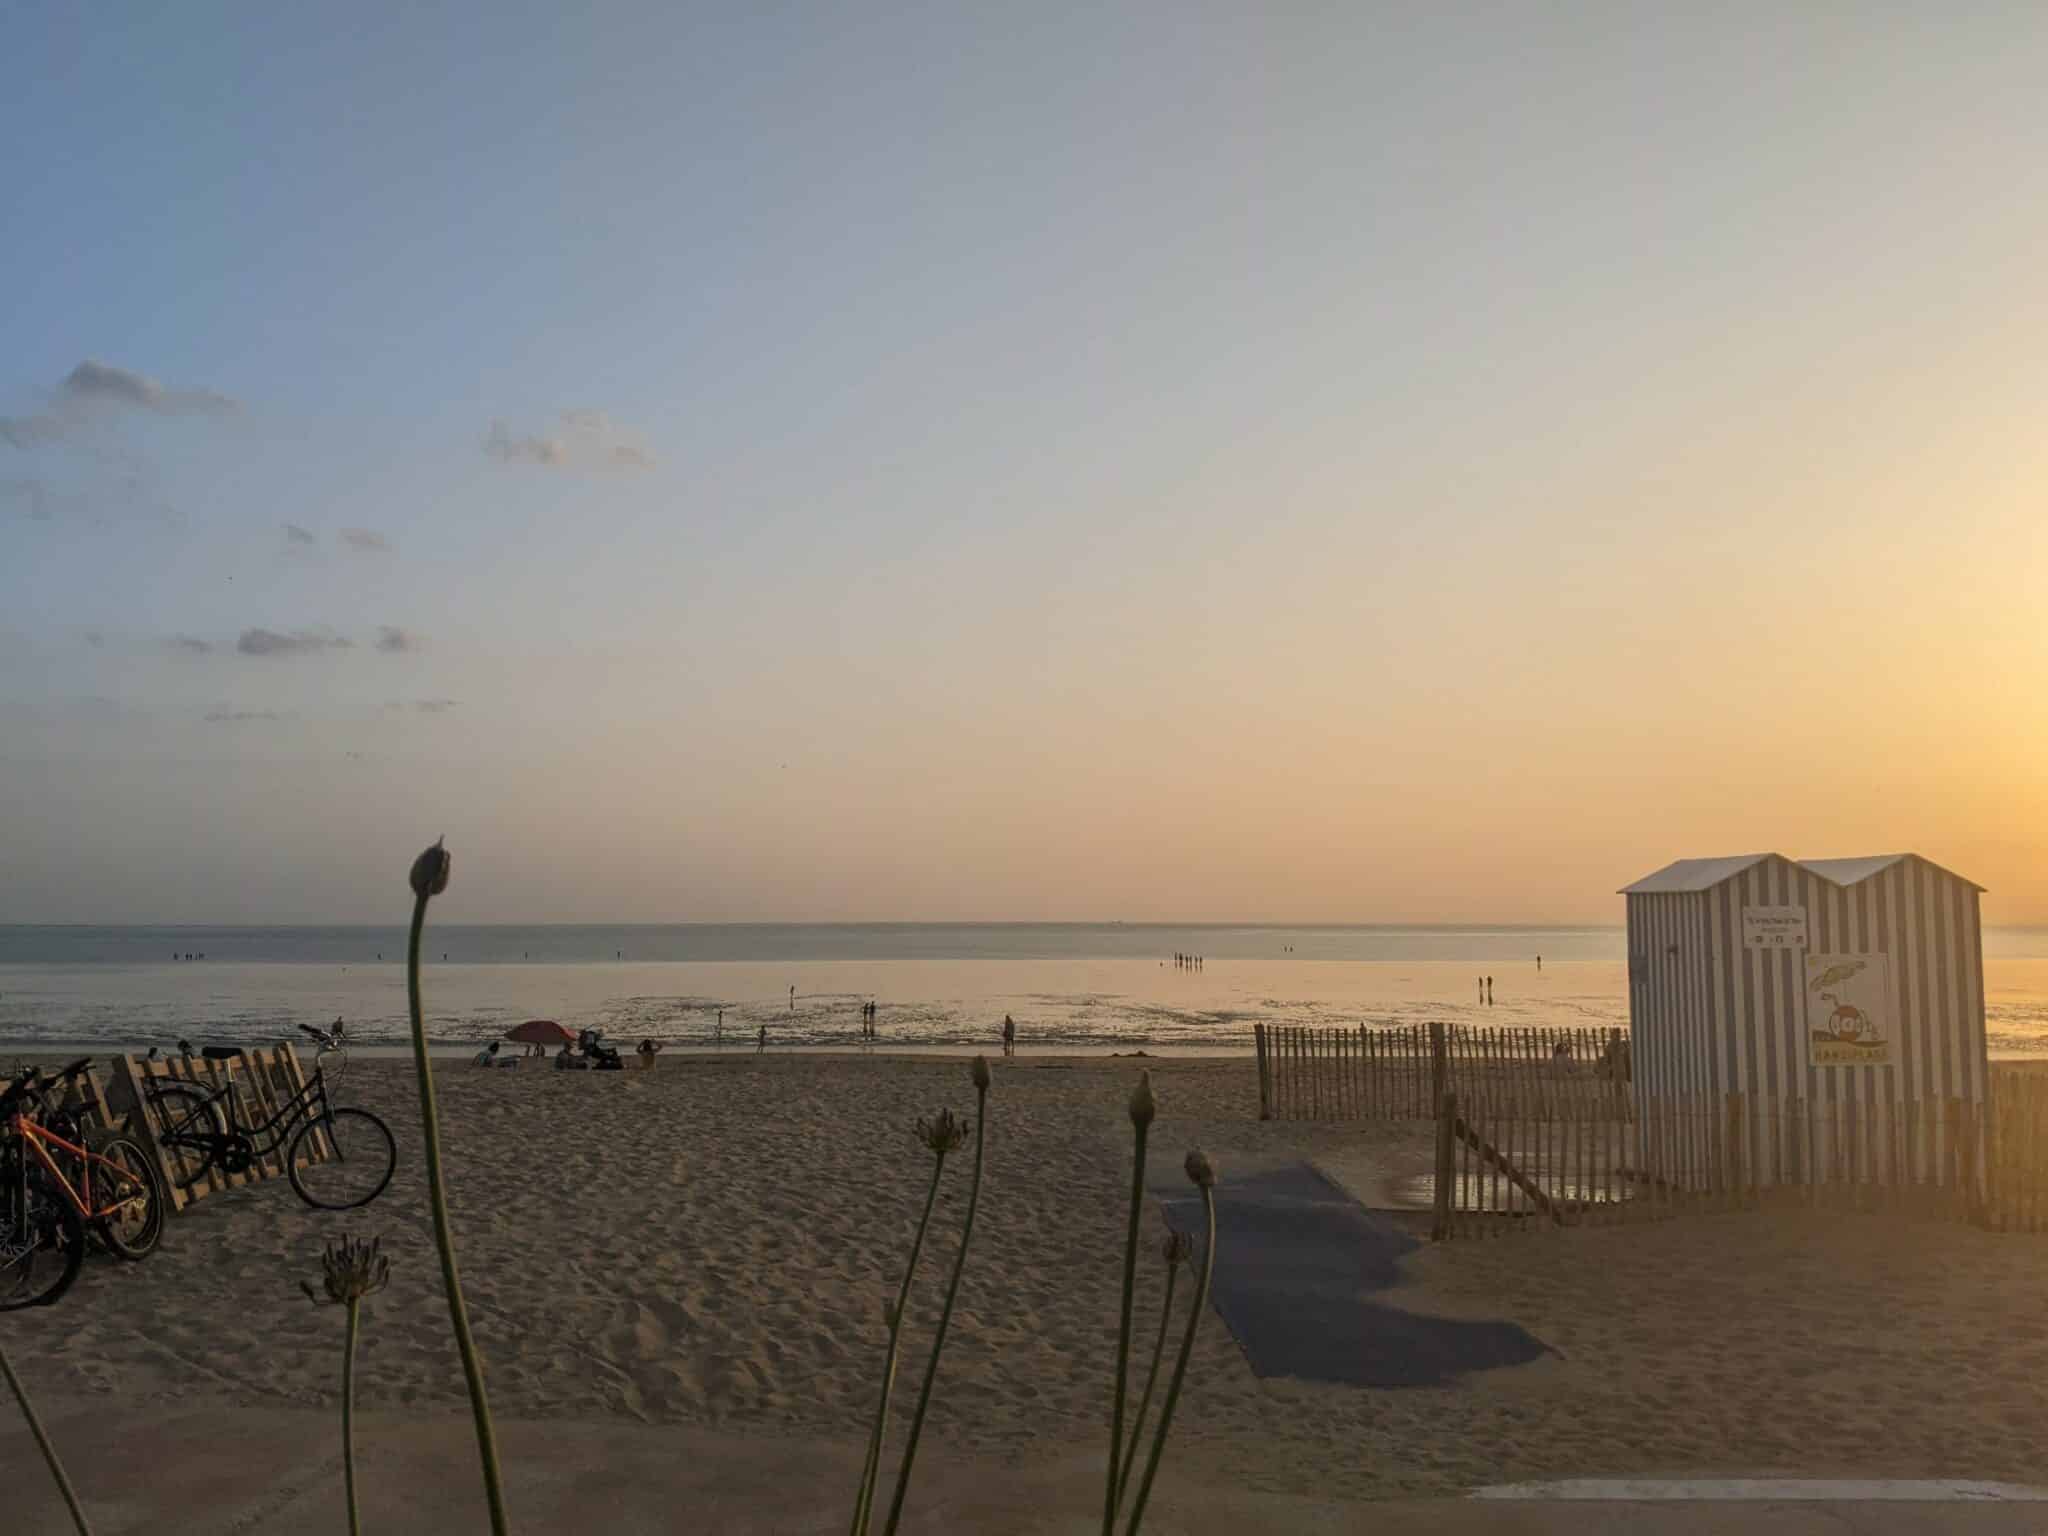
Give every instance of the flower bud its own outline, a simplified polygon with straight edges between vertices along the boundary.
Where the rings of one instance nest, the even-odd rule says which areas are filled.
[[[1149,1083],[1149,1071],[1142,1071],[1137,1087],[1133,1090],[1129,1102],[1129,1113],[1132,1123],[1141,1129],[1149,1125],[1154,1118],[1157,1106]]]
[[[1195,1247],[1191,1237],[1177,1230],[1170,1229],[1162,1246],[1162,1257],[1169,1268],[1174,1268],[1191,1261]]]
[[[1206,1189],[1215,1186],[1216,1174],[1213,1166],[1206,1154],[1199,1149],[1188,1151],[1184,1165],[1187,1176],[1197,1187]]]
[[[971,1071],[971,1079],[978,1093],[987,1093],[992,1081],[990,1069],[984,1056],[978,1054],[973,1060]]]
[[[919,1139],[935,1154],[942,1157],[964,1145],[969,1122],[955,1117],[950,1110],[942,1110],[935,1118],[928,1120],[919,1118],[915,1131]]]
[[[436,844],[422,852],[412,865],[409,878],[414,895],[425,897],[441,894],[447,888],[452,857],[444,848],[442,839],[437,839]]]

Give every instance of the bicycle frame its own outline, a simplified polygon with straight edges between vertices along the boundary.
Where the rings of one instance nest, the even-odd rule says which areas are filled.
[[[246,1125],[241,1112],[241,1097],[231,1070],[226,1083],[205,1094],[208,1104],[225,1104],[227,1131],[226,1137],[187,1128],[165,1131],[159,1138],[164,1146],[215,1154],[217,1145],[239,1137],[249,1140],[253,1157],[262,1158],[279,1155],[293,1132],[308,1118],[317,1124],[331,1118],[323,1074],[317,1065],[313,1076],[262,1125]],[[195,1079],[168,1079],[197,1088],[205,1087]]]
[[[17,1114],[9,1127],[27,1152],[32,1152],[83,1219],[95,1221],[111,1217],[135,1200],[143,1197],[146,1191],[128,1192],[102,1208],[93,1197],[93,1172],[95,1164],[108,1171],[103,1177],[111,1190],[133,1181],[131,1175],[111,1160],[53,1133],[29,1116]],[[53,1145],[77,1163],[82,1175],[83,1195],[48,1149]]]

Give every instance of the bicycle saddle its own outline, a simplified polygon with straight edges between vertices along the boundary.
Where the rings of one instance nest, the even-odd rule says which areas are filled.
[[[244,1054],[243,1047],[208,1045],[201,1048],[201,1054],[204,1059],[219,1061],[227,1061],[237,1059]]]

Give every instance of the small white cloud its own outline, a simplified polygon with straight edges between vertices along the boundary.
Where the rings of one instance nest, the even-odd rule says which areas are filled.
[[[651,467],[653,460],[634,433],[620,427],[601,412],[589,410],[563,411],[552,428],[536,433],[515,433],[502,421],[494,422],[484,444],[485,453],[503,462],[552,468],[641,469]]]
[[[349,649],[353,643],[346,638],[325,630],[304,629],[282,632],[259,627],[243,630],[235,647],[240,654],[252,656],[307,654],[333,649]]]

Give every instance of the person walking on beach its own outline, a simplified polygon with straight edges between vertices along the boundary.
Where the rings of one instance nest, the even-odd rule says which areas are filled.
[[[1485,979],[1485,999],[1488,1006],[1492,1005],[1494,1001],[1493,994],[1493,979],[1489,974]]]
[[[757,1054],[765,1053],[766,1033],[765,1021],[759,1026],[757,1036]]]
[[[723,1010],[721,1006],[717,1009],[714,1040],[715,1049],[722,1049],[722,1034]]]
[[[794,1007],[795,1001],[796,989],[793,984],[789,989],[789,1002],[790,1012],[793,1014],[795,1010]]]
[[[1016,1036],[1016,1028],[1012,1017],[1006,1013],[1003,1026],[1003,1054],[1006,1058],[1014,1056]]]
[[[1536,970],[1540,973],[1542,969],[1542,958],[1539,953],[1536,957]]]

